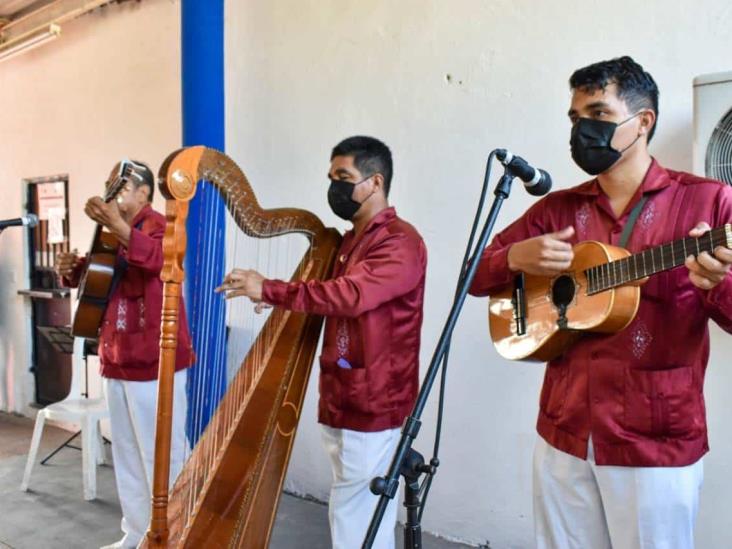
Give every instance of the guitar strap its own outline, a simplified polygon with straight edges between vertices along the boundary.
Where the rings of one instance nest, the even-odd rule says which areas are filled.
[[[649,197],[649,195],[644,195],[633,209],[631,212],[625,225],[618,244],[618,247],[625,248],[630,237],[635,224],[643,208]]]
[[[126,259],[123,255],[119,254],[116,261],[113,276],[112,281],[110,285],[109,296],[113,295],[122,278],[126,272],[128,267],[128,263]],[[134,226],[135,229],[140,230],[142,229],[143,223],[143,219]]]

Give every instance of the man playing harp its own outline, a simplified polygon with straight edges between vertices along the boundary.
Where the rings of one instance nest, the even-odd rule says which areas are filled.
[[[391,152],[385,144],[371,137],[356,136],[344,140],[332,150],[329,175],[328,201],[335,214],[353,224],[353,229],[346,233],[339,250],[332,278],[326,281],[288,282],[267,279],[256,271],[235,269],[227,275],[219,291],[225,291],[227,298],[247,296],[261,307],[267,305],[326,316],[323,350],[321,355],[319,415],[324,446],[331,462],[333,478],[328,509],[333,548],[350,549],[361,545],[377,500],[369,489],[370,479],[386,472],[398,441],[400,426],[413,407],[418,388],[418,364],[427,253],[422,238],[412,226],[398,217],[388,201],[392,170]],[[395,498],[390,504],[374,544],[378,548],[393,548],[397,511]]]

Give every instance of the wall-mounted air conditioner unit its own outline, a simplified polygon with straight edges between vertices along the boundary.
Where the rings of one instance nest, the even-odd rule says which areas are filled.
[[[693,156],[694,170],[696,174],[723,181],[732,185],[732,72],[727,72],[700,76],[694,79],[694,145]]]

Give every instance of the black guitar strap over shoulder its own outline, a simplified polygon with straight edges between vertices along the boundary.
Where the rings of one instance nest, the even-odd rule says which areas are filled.
[[[625,248],[630,237],[633,229],[640,214],[650,195],[644,195],[633,209],[631,212],[625,225],[618,244],[620,248]]]

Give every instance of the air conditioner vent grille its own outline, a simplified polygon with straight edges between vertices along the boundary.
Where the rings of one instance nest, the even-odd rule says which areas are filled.
[[[732,185],[732,109],[730,109],[717,125],[714,130],[710,138],[706,153],[705,166],[705,176],[722,181]]]

